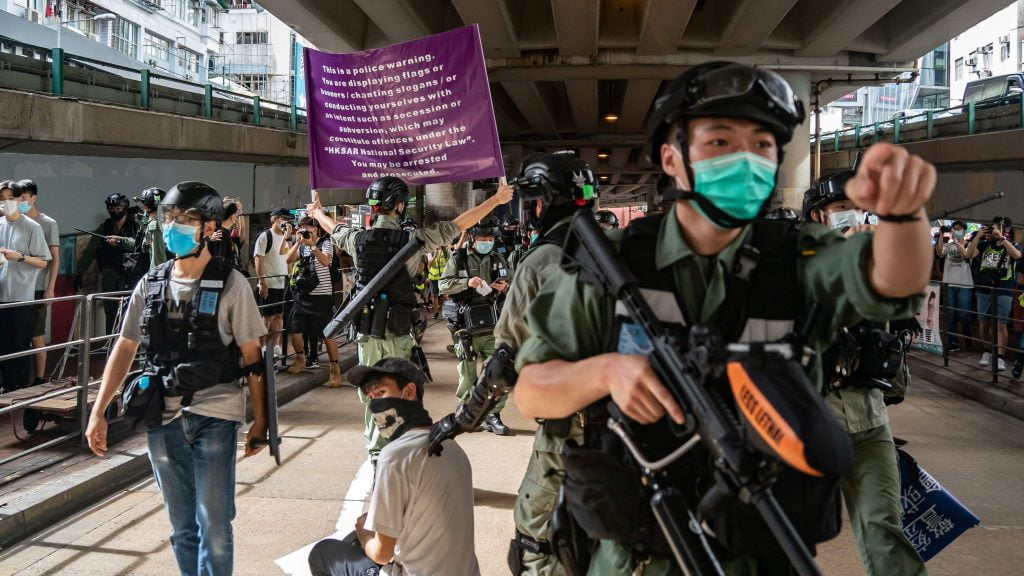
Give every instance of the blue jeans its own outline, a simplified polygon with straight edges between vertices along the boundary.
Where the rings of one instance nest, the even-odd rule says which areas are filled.
[[[972,335],[972,311],[975,307],[973,288],[953,286],[948,286],[947,304],[948,308],[948,347],[959,347],[959,337],[955,334],[962,334],[969,342]]]
[[[181,576],[229,576],[233,569],[233,540],[231,523],[235,515],[234,495],[237,422],[185,413],[173,421],[149,432],[147,436],[150,460],[155,478],[162,495],[172,528],[170,540]]]

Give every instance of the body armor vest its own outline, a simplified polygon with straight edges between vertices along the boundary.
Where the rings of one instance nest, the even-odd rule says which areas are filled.
[[[211,387],[217,384],[236,381],[240,376],[240,351],[236,342],[223,344],[218,327],[218,312],[224,290],[232,269],[229,264],[218,258],[211,258],[179,320],[169,318],[166,291],[174,261],[169,261],[147,273],[145,307],[140,321],[141,343],[145,351],[146,372],[162,377],[167,395],[184,395],[183,405],[187,405],[195,391]]]
[[[122,257],[127,252],[116,246],[112,246],[105,242],[101,242],[96,254],[96,260],[101,270],[106,273],[123,274],[122,265]],[[131,238],[139,238],[139,228],[136,220],[129,215],[125,215],[126,221],[119,232],[110,218],[103,222],[101,233],[105,236],[116,235]]]
[[[399,335],[408,334],[413,324],[413,316],[416,312],[415,286],[404,265],[380,291],[374,295],[367,306],[352,322],[359,333],[382,339],[390,335]],[[398,229],[374,228],[357,233],[356,238],[356,266],[358,274],[355,290],[360,292],[392,259],[408,242],[408,232]]]

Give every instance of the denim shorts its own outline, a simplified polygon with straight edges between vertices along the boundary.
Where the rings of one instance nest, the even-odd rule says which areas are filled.
[[[1010,316],[1012,301],[1012,295],[1008,293],[1002,293],[996,292],[995,297],[996,301],[995,310],[990,310],[991,306],[991,293],[984,289],[977,289],[975,294],[977,303],[978,312],[983,315],[981,319],[984,321],[991,320],[985,314],[994,314],[1002,324],[1007,324]]]

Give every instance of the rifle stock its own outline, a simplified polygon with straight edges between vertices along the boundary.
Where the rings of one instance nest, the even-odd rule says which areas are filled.
[[[563,262],[579,269],[581,280],[592,283],[615,295],[652,344],[651,365],[659,379],[670,391],[683,409],[686,419],[684,426],[673,425],[673,431],[680,438],[699,434],[700,442],[710,453],[723,489],[755,506],[800,576],[816,576],[820,573],[811,555],[767,486],[751,472],[757,469],[755,458],[761,458],[745,442],[740,422],[717,397],[710,395],[703,384],[708,378],[720,374],[723,364],[717,354],[721,347],[707,328],[699,325],[691,329],[689,351],[680,352],[678,343],[665,329],[641,294],[636,277],[622,262],[611,242],[588,213],[580,211],[573,216],[571,231],[566,242]],[[682,540],[690,519],[678,520],[674,507],[664,505],[665,498],[672,498],[666,489],[664,495],[654,494],[652,508],[681,568],[688,574],[717,574],[717,560],[695,562],[693,541]],[[639,456],[630,449],[635,459]]]

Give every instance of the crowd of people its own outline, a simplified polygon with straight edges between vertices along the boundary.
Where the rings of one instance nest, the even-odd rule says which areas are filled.
[[[408,222],[409,186],[396,176],[372,181],[365,196],[374,216],[368,229],[334,219],[315,197],[303,210],[276,209],[247,254],[242,204],[197,181],[145,190],[135,199],[144,213],[132,218],[127,196],[113,193],[106,201],[108,215],[79,260],[79,270],[96,260],[104,291],[131,290],[127,304],[107,310],[109,332],[122,317],[85,434],[92,451],[108,452],[106,408],[122,390],[129,420],[146,426],[151,463],[171,524],[171,546],[182,574],[231,574],[236,430],[245,423],[245,385],[254,408],[244,454],[256,454],[268,440],[261,347],[283,356],[281,333],[291,333],[291,374],[316,367],[323,345],[329,363],[326,387],[353,386],[364,407],[364,441],[376,476],[368,508],[347,539],[318,542],[308,558],[312,574],[479,575],[474,543],[472,465],[455,437],[481,429],[508,435],[501,413],[511,395],[521,412],[540,424],[516,500],[508,563],[512,574],[685,574],[676,538],[685,538],[690,563],[716,566],[726,574],[790,574],[796,559],[744,498],[739,482],[768,484],[807,551],[837,534],[844,500],[861,558],[869,575],[925,575],[925,566],[901,531],[897,458],[886,406],[904,400],[909,374],[903,357],[916,326],[899,324],[919,309],[933,259],[925,207],[935,185],[935,168],[898,146],[875,144],[856,170],[819,180],[806,192],[802,214],[768,211],[785,147],[806,115],[784,79],[768,70],[720,62],[693,67],[670,84],[650,114],[647,156],[664,174],[659,190],[671,208],[621,227],[613,212],[598,210],[599,183],[588,165],[571,153],[529,155],[511,183],[455,218],[420,226]],[[769,441],[726,447],[743,457],[741,469],[727,469],[712,438],[682,454],[679,431],[699,417],[664,364],[648,360],[667,346],[679,354],[689,346],[709,346],[697,375],[715,404],[742,421],[744,405],[730,391],[753,386],[788,421],[806,451],[779,450]],[[33,184],[6,181],[0,187],[0,302],[18,302],[53,293],[52,279],[39,277],[55,255]],[[934,248],[957,289],[1016,280],[1006,266],[1022,254],[1007,237],[1008,219],[999,219],[969,240],[961,234]],[[422,406],[430,375],[419,342],[428,317],[446,320],[458,364],[458,409],[434,420]],[[336,341],[323,335],[335,311],[342,258],[351,259],[356,278],[349,297],[360,305],[348,329],[358,348],[358,366],[341,375]],[[663,529],[648,503],[656,490],[672,501],[669,521],[696,528],[685,536]],[[0,308],[0,324],[19,321],[18,344],[25,350],[35,335],[28,309]],[[675,458],[660,470],[641,470],[635,448]],[[2,363],[4,382],[29,382],[24,367]],[[1000,312],[1006,302],[975,292],[977,310]],[[522,205],[521,222],[498,210],[517,194]],[[125,381],[138,353],[143,372]],[[0,354],[16,345],[6,328]],[[969,334],[973,318],[956,317]],[[252,255],[254,284],[244,262]],[[979,274],[963,272],[977,259]]]

